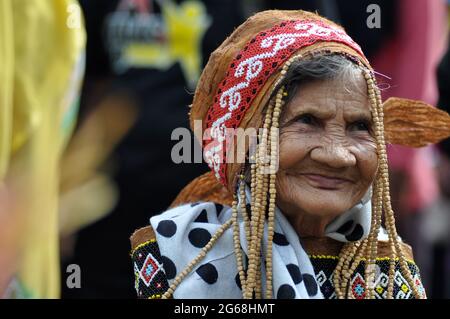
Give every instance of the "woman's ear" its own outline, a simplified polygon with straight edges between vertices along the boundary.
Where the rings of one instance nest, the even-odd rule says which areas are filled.
[[[396,98],[390,98],[383,103],[384,113],[384,121],[385,137],[388,143],[402,145],[412,147],[422,147],[430,144],[434,144],[449,137],[450,135],[450,115],[443,111],[423,102],[419,101],[394,97]]]

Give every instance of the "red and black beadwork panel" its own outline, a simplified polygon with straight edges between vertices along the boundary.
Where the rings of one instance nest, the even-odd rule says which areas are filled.
[[[314,268],[317,282],[319,285],[325,299],[335,299],[336,296],[333,284],[333,273],[339,259],[324,256],[314,257],[310,258]],[[383,259],[378,259],[376,263],[375,286],[375,290],[374,294],[376,299],[387,299],[387,293],[389,273],[389,259],[385,258]],[[415,299],[414,295],[406,279],[401,272],[399,263],[397,260],[395,263],[394,288],[394,299]],[[350,282],[350,287],[351,293],[355,299],[364,299],[366,294],[365,287],[364,271],[365,263],[364,261],[359,264],[354,273]],[[414,282],[419,291],[422,296],[426,296],[421,280],[418,268],[414,263],[408,262],[408,266],[411,271]]]
[[[161,298],[162,294],[169,288],[166,273],[163,267],[163,257],[162,259],[156,240],[150,241],[140,245],[133,251],[131,257],[132,257],[135,279],[135,287],[138,298],[149,299],[156,299]]]

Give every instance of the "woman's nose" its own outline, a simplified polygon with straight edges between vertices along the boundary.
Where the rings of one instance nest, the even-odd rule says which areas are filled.
[[[329,141],[313,149],[310,154],[311,158],[316,161],[334,168],[339,168],[355,166],[356,164],[356,158],[354,154],[341,142]]]

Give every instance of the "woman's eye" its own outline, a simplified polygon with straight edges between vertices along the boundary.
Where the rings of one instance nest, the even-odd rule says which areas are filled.
[[[316,119],[313,115],[309,114],[302,114],[304,115],[300,115],[297,119],[297,122],[299,122],[303,124],[307,124],[310,125],[316,123]]]
[[[370,125],[365,121],[357,121],[349,125],[349,129],[353,131],[369,131],[370,129]]]

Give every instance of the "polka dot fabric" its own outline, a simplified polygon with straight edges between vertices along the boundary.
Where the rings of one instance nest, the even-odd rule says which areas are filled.
[[[202,202],[183,205],[169,210],[162,214],[151,218],[150,222],[155,232],[157,241],[163,260],[163,266],[170,285],[175,277],[174,272],[180,273],[208,242],[211,237],[220,227],[224,223],[231,218],[232,211],[230,207],[210,202]],[[320,299],[324,297],[316,280],[312,263],[303,248],[297,234],[277,207],[275,215],[275,234],[272,247],[273,273],[273,296],[282,299]],[[217,299],[215,298],[236,299],[242,298],[241,285],[238,274],[236,260],[234,253],[233,230],[228,228],[206,256],[180,284],[173,294],[174,298]],[[352,233],[358,224],[363,228],[362,237],[367,236],[370,225],[370,201],[364,205],[358,205],[344,214],[329,225],[328,230],[333,229],[337,230],[345,227],[346,232],[342,234],[335,231],[327,232],[327,236],[345,242],[357,236],[347,236]],[[246,267],[248,260],[248,250],[243,221],[240,220],[240,239]],[[267,225],[265,225],[264,235],[262,271],[263,277],[265,273],[265,256],[267,237]],[[246,192],[249,201],[250,192],[247,187]],[[265,277],[261,280],[265,284]],[[350,226],[345,225],[350,222]]]
[[[370,228],[363,226],[366,225],[370,225],[371,213],[371,206],[372,188],[371,186],[359,203],[356,205],[345,214],[338,217],[334,222],[327,226],[326,231],[329,235],[329,237],[342,242],[357,241],[368,236]],[[367,212],[362,214],[361,212]]]
[[[221,225],[231,217],[231,208],[209,202],[201,202],[199,203],[187,204],[171,209],[160,215],[152,217],[150,221],[155,233],[161,254],[171,261],[179,274],[186,266],[200,251],[208,242],[213,234],[218,230]],[[206,256],[180,284],[172,297],[186,299],[197,298],[201,299],[208,298],[239,298],[242,293],[235,280],[237,272],[236,260],[234,254],[232,238],[232,229],[228,229]],[[158,225],[165,222],[175,223],[177,231],[170,237],[158,231]],[[169,279],[169,284],[173,282],[174,277]]]

